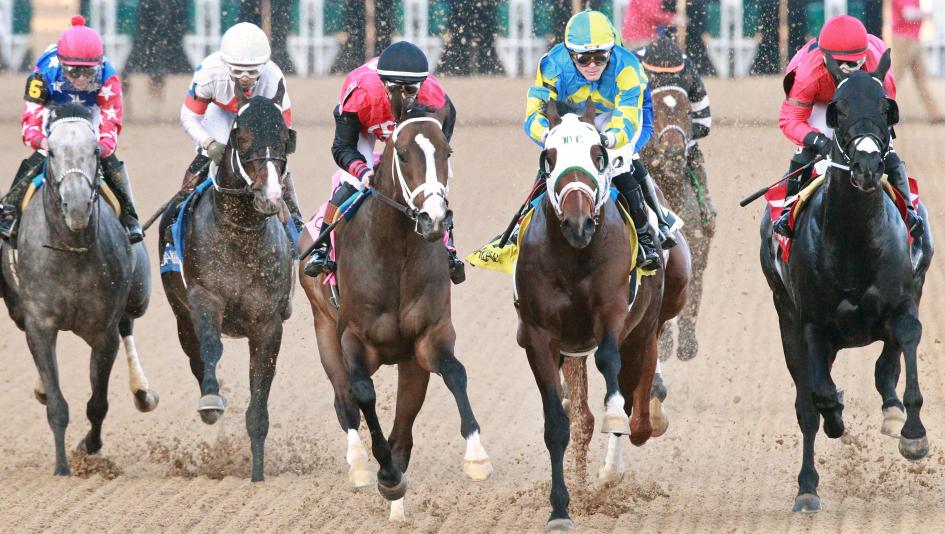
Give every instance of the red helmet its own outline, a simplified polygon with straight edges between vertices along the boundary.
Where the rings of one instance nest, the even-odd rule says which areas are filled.
[[[103,41],[97,32],[93,29],[85,26],[85,19],[80,14],[71,18],[72,27],[63,32],[57,43],[57,53],[61,63],[68,65],[87,66],[95,66],[101,63],[104,52]]]
[[[833,18],[826,22],[822,28],[818,40],[818,46],[825,53],[829,53],[836,61],[858,61],[866,57],[868,45],[868,35],[864,25],[857,19],[848,15],[842,15]]]

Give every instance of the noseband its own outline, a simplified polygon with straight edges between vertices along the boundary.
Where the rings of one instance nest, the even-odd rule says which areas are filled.
[[[598,170],[590,154],[590,147],[599,146],[600,135],[593,125],[579,121],[575,115],[565,115],[574,117],[574,120],[564,121],[550,130],[545,140],[545,149],[555,148],[558,153],[555,168],[551,169],[546,179],[549,199],[559,219],[563,216],[561,205],[567,196],[573,192],[578,192],[587,196],[594,206],[593,212],[596,223],[599,212],[609,195],[610,182],[609,163],[606,149],[601,147],[604,159],[603,170]],[[595,184],[594,188],[580,181],[568,182],[558,193],[557,189],[558,181],[571,171],[579,171],[591,178]],[[572,129],[568,131],[563,131],[562,126],[574,127],[577,123],[582,126],[581,130]],[[591,142],[581,141],[586,136]]]
[[[247,103],[240,108],[231,128],[231,133],[227,143],[231,153],[229,161],[230,171],[243,178],[246,184],[242,187],[231,188],[222,186],[218,183],[216,172],[211,178],[215,190],[225,194],[236,195],[253,195],[252,186],[254,182],[245,170],[244,163],[259,161],[264,161],[267,165],[272,163],[274,168],[277,168],[273,162],[287,163],[287,158],[285,154],[272,156],[271,147],[266,147],[265,154],[245,159],[241,156],[235,141],[236,132],[239,127],[239,116],[251,105]],[[286,166],[279,178],[280,183],[283,182],[288,171]],[[278,109],[282,111],[278,104],[274,104]]]

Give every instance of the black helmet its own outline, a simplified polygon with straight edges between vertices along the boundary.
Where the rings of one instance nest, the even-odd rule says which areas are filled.
[[[428,77],[428,62],[424,53],[415,45],[406,41],[399,41],[386,48],[380,55],[377,66],[377,71],[382,81],[394,83],[414,84],[422,82]]]
[[[674,37],[670,35],[664,35],[653,42],[646,47],[642,57],[642,61],[645,67],[649,70],[659,70],[672,69],[669,71],[681,70],[684,66],[685,61],[683,53],[679,47]]]

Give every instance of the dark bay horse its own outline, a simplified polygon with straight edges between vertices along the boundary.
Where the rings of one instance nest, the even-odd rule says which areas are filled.
[[[606,382],[602,431],[612,434],[610,451],[625,433],[635,445],[643,445],[654,432],[650,416],[651,389],[657,364],[657,343],[661,312],[665,268],[643,279],[632,306],[628,297],[632,254],[628,229],[614,202],[609,202],[610,172],[606,154],[594,125],[595,106],[587,104],[582,117],[570,112],[561,117],[554,102],[545,110],[551,126],[542,157],[543,169],[547,174],[547,193],[522,236],[522,244],[515,274],[519,319],[518,342],[525,350],[541,395],[545,422],[545,443],[551,455],[552,485],[550,498],[552,510],[547,529],[564,530],[573,527],[568,512],[569,497],[564,478],[563,459],[570,437],[569,420],[563,406],[559,370],[562,360],[594,354],[595,361]],[[594,417],[581,416],[579,436],[589,436]]]
[[[884,159],[890,147],[890,127],[898,121],[897,104],[886,96],[882,82],[890,66],[888,49],[874,72],[843,73],[831,57],[827,59],[828,69],[838,83],[834,99],[827,107],[827,124],[835,130],[825,182],[809,199],[806,209],[797,216],[790,260],[781,261],[778,247],[772,239],[772,225],[767,210],[761,220],[761,265],[772,293],[778,315],[785,360],[796,386],[795,410],[803,436],[803,457],[793,509],[802,512],[818,512],[822,507],[817,491],[819,480],[814,458],[814,441],[822,417],[825,435],[834,439],[844,434],[843,396],[830,375],[838,350],[882,341],[885,346],[875,365],[875,385],[883,400],[883,432],[899,437],[899,453],[912,461],[926,456],[929,445],[920,416],[922,401],[918,380],[917,351],[922,329],[917,309],[933,251],[930,229],[910,246],[906,227],[897,209],[883,190]],[[900,372],[900,355],[904,355],[906,374],[905,393],[901,402],[896,393]],[[928,217],[924,206],[920,206],[921,217]]]
[[[692,123],[688,93],[681,87],[673,85],[665,85],[652,89],[654,113],[654,138],[641,150],[641,157],[666,199],[668,206],[685,221],[686,236],[691,252],[691,269],[692,273],[686,307],[678,319],[678,331],[677,356],[683,360],[688,360],[698,355],[698,342],[696,336],[696,327],[702,292],[702,281],[715,228],[715,215],[704,190],[699,191],[692,178],[687,163],[687,146],[689,142]],[[667,358],[673,353],[672,331],[666,328],[660,339],[661,358]],[[700,203],[700,193],[704,199]]]
[[[101,428],[108,409],[108,382],[120,343],[124,339],[129,368],[130,385],[138,411],[149,412],[158,405],[158,396],[149,386],[140,364],[132,335],[133,320],[145,313],[150,297],[150,271],[148,256],[143,243],[130,244],[115,212],[101,197],[97,135],[90,112],[81,105],[69,104],[51,110],[49,118],[48,152],[44,185],[23,213],[16,252],[5,242],[2,247],[2,292],[11,317],[25,334],[40,377],[35,392],[37,399],[46,405],[48,421],[53,431],[56,454],[55,475],[69,475],[64,442],[70,411],[61,391],[56,352],[58,331],[72,331],[92,347],[90,362],[91,395],[85,411],[92,427],[77,448],[89,454],[97,453],[102,447]]]
[[[222,352],[221,335],[248,338],[250,351],[250,380],[251,398],[246,413],[246,424],[252,448],[252,482],[264,480],[264,445],[269,425],[268,400],[283,332],[283,323],[291,314],[292,245],[277,215],[282,208],[282,180],[286,171],[287,157],[294,149],[296,134],[285,125],[279,105],[283,90],[281,86],[273,100],[258,96],[247,100],[237,91],[239,109],[224,156],[224,164],[218,168],[214,183],[198,201],[184,231],[186,246],[182,272],[162,272],[162,280],[168,300],[177,319],[178,335],[200,389],[199,414],[205,423],[213,425],[224,412],[226,401],[220,394],[216,371]],[[173,202],[162,218],[159,247],[163,251],[167,242],[167,229],[176,209]]]
[[[452,213],[447,204],[450,147],[440,127],[447,111],[445,107],[435,112],[417,106],[405,111],[385,148],[371,183],[372,191],[355,217],[337,227],[337,273],[341,304],[338,311],[329,303],[329,292],[321,277],[313,279],[300,273],[300,280],[312,305],[320,358],[335,391],[335,408],[342,428],[348,436],[349,477],[355,487],[369,483],[366,460],[357,430],[362,412],[370,430],[373,455],[380,465],[377,477],[378,490],[391,504],[391,520],[405,520],[406,473],[413,445],[412,426],[425,398],[430,373],[440,374],[456,401],[461,419],[460,431],[466,443],[463,472],[472,480],[485,480],[493,468],[480,440],[480,430],[466,393],[466,370],[454,355],[455,333],[451,320],[450,283],[442,238],[452,223]],[[381,365],[398,365],[397,403],[394,425],[390,437],[385,439],[375,408],[375,391],[371,377]],[[310,238],[300,241],[300,251],[312,242]]]

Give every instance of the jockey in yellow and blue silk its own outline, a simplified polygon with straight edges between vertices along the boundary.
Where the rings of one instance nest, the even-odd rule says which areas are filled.
[[[669,224],[657,200],[651,178],[639,159],[638,152],[652,135],[652,106],[646,74],[635,54],[621,46],[618,34],[607,16],[597,11],[587,10],[572,16],[565,29],[565,42],[557,44],[540,60],[534,85],[528,91],[524,124],[525,133],[542,148],[549,129],[544,107],[555,100],[564,101],[581,111],[589,97],[597,108],[596,127],[601,133],[601,142],[608,150],[613,184],[627,200],[643,253],[640,266],[645,269],[658,268],[660,264],[656,245],[649,234],[646,202],[657,213],[666,248],[674,244]]]

